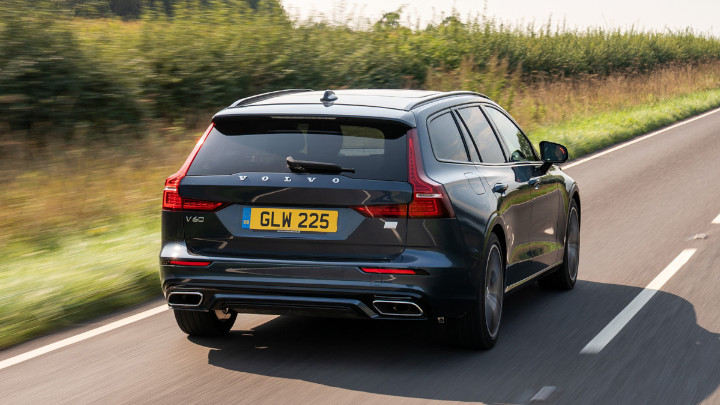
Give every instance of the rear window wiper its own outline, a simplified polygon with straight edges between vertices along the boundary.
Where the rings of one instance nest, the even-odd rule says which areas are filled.
[[[309,161],[299,160],[295,160],[291,155],[286,158],[287,165],[290,170],[297,173],[317,173],[338,174],[345,172],[355,173],[355,168],[343,168],[336,164],[324,162]]]

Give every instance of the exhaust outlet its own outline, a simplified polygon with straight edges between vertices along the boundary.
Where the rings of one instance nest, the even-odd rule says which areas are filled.
[[[167,300],[168,304],[171,308],[187,308],[196,307],[200,306],[203,300],[203,294],[199,292],[172,292],[168,294]]]
[[[373,300],[373,305],[380,315],[392,316],[419,317],[423,315],[423,310],[416,304],[412,302],[406,301]]]

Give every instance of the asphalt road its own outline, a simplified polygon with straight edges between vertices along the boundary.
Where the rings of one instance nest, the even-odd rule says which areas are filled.
[[[473,352],[446,347],[439,330],[411,322],[371,322],[240,315],[230,336],[224,339],[188,339],[177,327],[169,310],[22,362],[0,368],[0,403],[248,403],[255,404],[442,403],[673,404],[720,403],[720,224],[711,223],[720,215],[720,111],[565,169],[579,182],[582,201],[581,259],[578,285],[571,292],[549,292],[532,285],[507,298],[499,344],[489,352]],[[687,248],[695,252],[599,352],[580,352]],[[161,305],[162,305],[161,300],[0,352],[0,362]]]

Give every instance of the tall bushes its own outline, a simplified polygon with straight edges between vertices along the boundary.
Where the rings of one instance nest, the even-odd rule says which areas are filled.
[[[651,71],[669,64],[691,64],[709,60],[720,60],[720,40],[690,32],[662,33],[593,29],[578,31],[547,25],[539,28],[504,25],[489,19],[462,21],[455,16],[414,31],[399,24],[399,13],[388,13],[376,24],[360,29],[330,22],[292,22],[274,0],[186,0],[174,2],[172,18],[162,10],[147,9],[140,21],[130,22],[108,19],[81,19],[51,10],[27,9],[27,1],[7,0],[0,7],[0,139],[11,132],[36,139],[49,135],[70,137],[79,133],[110,137],[117,125],[133,125],[147,119],[177,120],[199,111],[216,110],[245,95],[285,88],[402,87],[448,88],[457,86],[488,93],[501,100],[512,100],[515,90],[538,79]]]
[[[105,136],[104,129],[120,124],[138,123],[139,110],[128,89],[118,84],[113,72],[104,70],[101,64],[85,55],[70,27],[62,21],[58,22],[51,13],[38,12],[31,15],[5,13],[0,30],[0,127],[5,131],[21,131],[28,138],[42,142],[49,137],[63,136],[69,138],[79,127],[91,125],[97,130],[89,135]]]

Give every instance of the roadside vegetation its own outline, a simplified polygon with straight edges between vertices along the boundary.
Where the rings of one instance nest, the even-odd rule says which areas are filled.
[[[398,13],[388,13],[380,21],[355,25],[327,21],[293,22],[273,2],[217,1],[177,1],[170,12],[146,9],[133,20],[110,18],[80,18],[41,1],[30,11],[24,1],[7,0],[0,5],[0,200],[0,256],[5,264],[0,271],[0,349],[57,328],[158,295],[159,208],[164,178],[176,171],[207,124],[212,113],[246,95],[286,88],[390,87],[480,91],[506,107],[536,142],[547,138],[567,145],[574,158],[720,105],[720,40],[687,32],[650,33],[593,29],[577,32],[554,26],[508,26],[483,17],[467,22],[453,16],[426,27],[406,28]]]
[[[647,32],[594,29],[578,31],[558,26],[511,26],[484,17],[464,21],[453,15],[433,24],[411,29],[401,24],[402,15],[392,11],[376,22],[292,21],[274,1],[217,0],[183,0],[174,2],[172,16],[148,9],[139,19],[79,18],[57,9],[58,0],[5,0],[0,3],[0,139],[26,139],[41,145],[51,139],[79,140],[145,136],[147,120],[160,120],[186,127],[194,123],[199,111],[215,111],[241,97],[284,88],[431,88],[441,73],[473,70],[476,77],[467,84],[508,105],[520,89],[537,84],[560,81],[601,80],[609,76],[640,75],[673,66],[691,66],[720,59],[720,39],[691,32]]]

